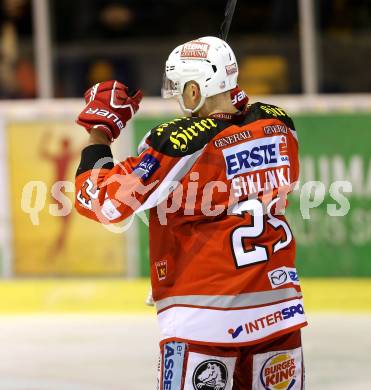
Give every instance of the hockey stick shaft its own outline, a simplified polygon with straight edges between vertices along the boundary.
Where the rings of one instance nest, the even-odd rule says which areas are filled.
[[[234,13],[237,1],[238,0],[228,0],[225,10],[225,16],[220,28],[220,30],[219,37],[224,40],[226,41],[227,39],[230,28]]]

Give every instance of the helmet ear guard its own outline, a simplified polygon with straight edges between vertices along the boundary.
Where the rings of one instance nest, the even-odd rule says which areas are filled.
[[[182,110],[187,114],[192,114],[200,110],[204,103],[206,98],[235,88],[237,84],[238,70],[237,62],[234,53],[227,43],[220,39],[215,37],[204,37],[196,40],[188,42],[175,48],[166,62],[165,73],[162,90],[162,97],[167,98],[172,98],[177,97]],[[189,81],[194,81],[199,85],[201,96],[200,101],[196,108],[192,110],[185,108],[182,96],[185,84]]]

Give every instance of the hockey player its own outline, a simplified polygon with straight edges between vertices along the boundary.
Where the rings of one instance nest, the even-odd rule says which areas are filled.
[[[149,132],[139,146],[138,154],[114,166],[110,146],[139,107],[142,95],[140,91],[130,94],[125,86],[116,81],[97,84],[85,94],[87,104],[77,121],[90,132],[90,145],[83,150],[76,177],[76,209],[84,216],[105,223],[113,223],[123,220],[135,212],[150,209],[150,263],[152,288],[162,334],[158,385],[160,390],[261,390],[286,389],[297,390],[305,388],[300,330],[306,323],[298,277],[295,267],[295,240],[283,212],[287,205],[286,197],[299,175],[297,135],[293,123],[282,108],[262,103],[247,104],[247,98],[237,87],[238,66],[234,53],[227,43],[216,37],[204,37],[176,47],[167,60],[162,93],[164,98],[176,98],[185,116],[159,125]]]

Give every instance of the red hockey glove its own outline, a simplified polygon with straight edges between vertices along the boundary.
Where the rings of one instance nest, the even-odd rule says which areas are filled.
[[[139,104],[143,96],[142,92],[138,90],[132,95],[128,95],[128,87],[117,81],[112,80],[96,84],[91,88],[85,92],[84,97],[87,104],[83,111],[79,115],[76,122],[80,125],[86,128],[89,133],[93,127],[98,129],[106,134],[108,138],[112,141],[118,137],[121,131],[139,108]]]
[[[237,85],[234,89],[231,90],[231,94],[232,104],[240,111],[244,111],[248,103],[249,99],[245,92]]]

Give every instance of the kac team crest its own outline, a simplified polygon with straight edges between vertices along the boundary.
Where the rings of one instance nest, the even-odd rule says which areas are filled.
[[[260,373],[260,380],[265,390],[288,390],[292,389],[296,382],[296,362],[295,357],[290,354],[290,352],[281,352],[270,357],[266,360],[262,366]]]
[[[218,360],[208,360],[199,364],[196,368],[193,374],[193,385],[195,390],[203,389],[204,390],[224,390],[226,386],[228,378],[228,371],[226,365],[222,362]]]

